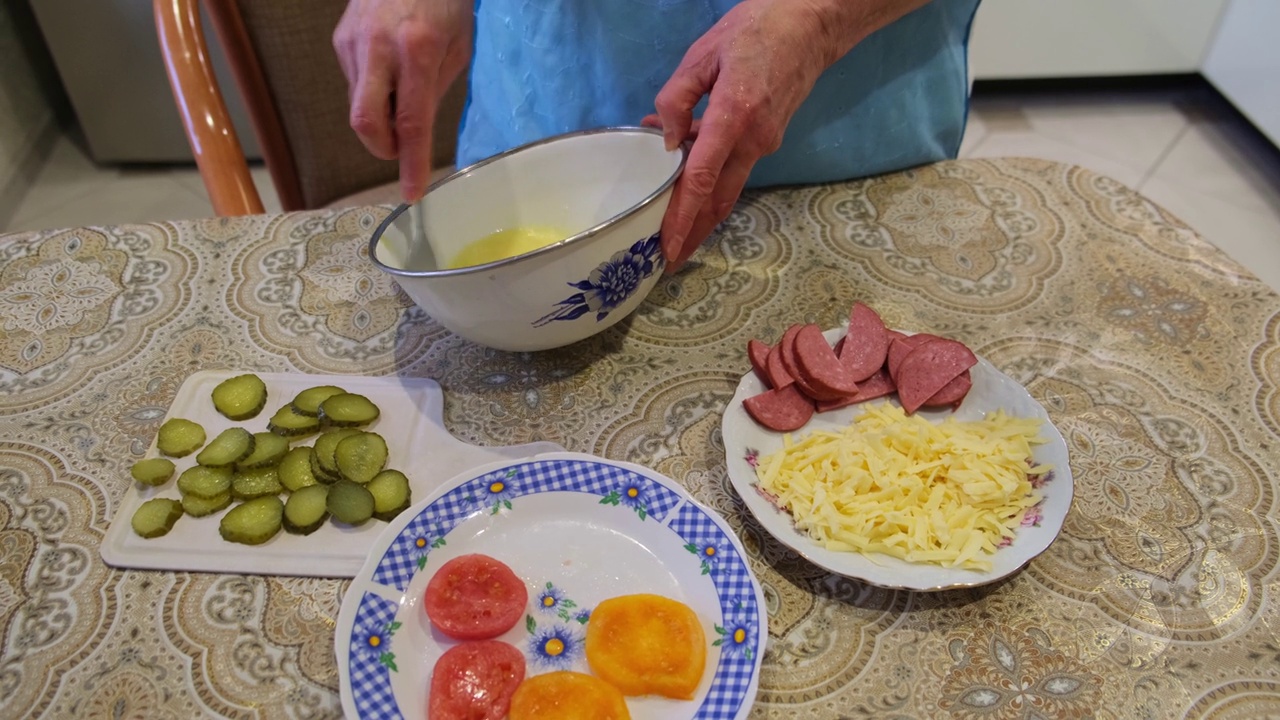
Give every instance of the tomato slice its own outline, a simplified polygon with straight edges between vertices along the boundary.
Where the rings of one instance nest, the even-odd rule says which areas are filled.
[[[428,720],[500,720],[507,715],[512,696],[525,677],[526,663],[520,651],[511,645],[500,641],[487,640],[462,643],[449,649],[437,661],[432,672],[428,705]]]
[[[494,638],[512,628],[523,615],[528,599],[528,592],[525,585],[507,565],[491,557],[480,554],[470,554],[457,557],[445,563],[428,582],[424,596],[424,606],[429,619],[440,632],[458,640],[480,640]]]

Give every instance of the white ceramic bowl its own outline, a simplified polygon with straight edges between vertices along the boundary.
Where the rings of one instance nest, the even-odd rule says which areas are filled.
[[[606,128],[557,136],[526,145],[477,163],[433,184],[420,202],[397,208],[375,232],[368,251],[374,264],[391,274],[413,301],[449,330],[474,342],[506,351],[531,351],[561,347],[605,330],[631,313],[657,282],[664,266],[658,234],[676,179],[684,166],[686,148],[667,152],[661,132],[646,128]],[[547,247],[493,263],[456,269],[442,269],[436,258],[452,258],[467,244],[500,230],[528,226],[564,228],[576,234]]]

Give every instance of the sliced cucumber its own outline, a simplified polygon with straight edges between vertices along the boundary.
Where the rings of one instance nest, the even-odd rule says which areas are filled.
[[[318,481],[313,472],[311,464],[313,449],[308,446],[295,447],[287,453],[278,466],[278,473],[281,484],[290,492],[295,492],[309,486],[316,485]]]
[[[293,438],[300,437],[317,431],[323,426],[319,417],[306,415],[296,412],[289,404],[280,408],[268,421],[268,431],[284,437]]]
[[[352,393],[342,393],[328,397],[320,404],[319,411],[320,417],[326,422],[335,427],[355,427],[367,425],[377,419],[380,413],[379,408],[365,396]]]
[[[136,481],[144,485],[155,487],[163,485],[172,477],[175,470],[175,465],[171,460],[164,458],[151,458],[138,461],[131,466],[130,474]]]
[[[332,385],[325,385],[308,388],[302,391],[291,401],[290,406],[293,411],[304,416],[319,417],[320,406],[323,401],[335,395],[342,394],[346,392],[343,388]]]
[[[232,498],[228,491],[210,498],[205,498],[192,494],[184,494],[181,501],[182,507],[186,514],[195,517],[203,517],[219,511],[230,505]]]
[[[323,485],[311,485],[291,494],[284,506],[283,524],[286,531],[295,534],[307,535],[319,528],[328,517],[327,503],[328,487]]]
[[[143,503],[135,512],[131,519],[131,524],[134,531],[140,536],[148,539],[162,536],[171,531],[175,524],[183,515],[183,509],[181,503],[176,500],[165,498],[153,498]]]
[[[232,480],[231,493],[234,498],[248,500],[269,495],[278,495],[285,490],[278,477],[278,471],[276,467],[265,467],[237,472]]]
[[[193,421],[182,418],[171,418],[160,426],[157,437],[157,449],[164,455],[172,457],[183,457],[197,450],[205,444],[206,434],[202,426]]]
[[[288,451],[290,447],[288,439],[271,432],[254,433],[254,448],[251,454],[236,463],[237,470],[249,470],[277,465]]]
[[[276,535],[281,530],[284,504],[277,496],[269,495],[244,502],[228,511],[221,519],[219,529],[220,535],[227,541],[251,545],[262,544]]]
[[[225,430],[218,435],[202,450],[197,454],[196,461],[201,465],[212,467],[229,467],[249,456],[253,451],[255,444],[255,438],[249,431],[239,427],[233,427]]]
[[[326,505],[329,512],[336,520],[352,525],[362,524],[371,518],[374,510],[374,496],[362,485],[345,480],[341,480],[328,488],[327,501]]]
[[[362,431],[341,439],[335,447],[334,457],[336,467],[343,478],[362,484],[367,483],[385,467],[389,455],[385,440],[377,433]]]
[[[265,406],[268,394],[265,383],[254,374],[244,374],[221,381],[212,392],[212,400],[216,410],[233,421],[245,420],[256,416]]]
[[[344,439],[363,431],[356,428],[341,428],[325,432],[317,437],[313,445],[313,470],[319,480],[331,483],[341,478],[341,474],[336,463],[335,453],[338,444]]]
[[[185,496],[192,496],[204,499],[211,499],[228,493],[231,487],[233,472],[230,468],[213,468],[200,465],[196,465],[183,471],[179,477],[177,484],[179,491]]]
[[[401,471],[390,469],[379,473],[365,486],[374,498],[374,517],[379,520],[389,521],[409,506],[411,502],[411,489],[408,479]]]

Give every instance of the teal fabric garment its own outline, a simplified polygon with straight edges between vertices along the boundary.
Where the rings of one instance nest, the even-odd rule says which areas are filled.
[[[734,0],[477,0],[476,35],[469,98],[459,137],[458,163],[462,167],[512,147],[555,134],[607,125],[636,125],[654,109],[654,99],[693,42],[738,2]],[[823,74],[788,126],[781,149],[757,163],[748,186],[813,183],[864,177],[956,156],[967,116],[967,45],[970,23],[980,0],[935,0],[868,37]]]

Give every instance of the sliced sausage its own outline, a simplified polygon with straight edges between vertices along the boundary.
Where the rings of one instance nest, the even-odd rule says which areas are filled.
[[[779,389],[793,383],[793,378],[785,369],[782,363],[781,356],[781,343],[770,350],[767,358],[766,369],[770,386],[775,389]]]
[[[789,432],[804,426],[811,418],[814,412],[814,404],[793,383],[749,398],[744,401],[744,407],[748,413],[756,422],[769,429],[781,432]]]
[[[747,347],[749,359],[753,369],[757,376],[770,387],[772,387],[767,368],[767,360],[771,349],[770,346],[754,338],[748,341]]]
[[[957,407],[967,395],[972,386],[971,372],[967,370],[956,377],[927,400],[923,405],[933,407],[950,406]]]
[[[902,361],[911,350],[918,345],[931,339],[938,339],[938,336],[925,333],[920,333],[908,336],[901,334],[891,342],[887,353],[886,364],[891,377],[898,382],[898,371]]]
[[[796,324],[788,328],[784,333],[778,345],[781,353],[782,366],[792,378],[796,378],[799,374],[794,355],[794,339],[804,325]]]
[[[802,378],[810,386],[826,397],[820,399],[829,399],[852,396],[858,392],[858,383],[853,379],[852,370],[839,359],[817,325],[809,324],[803,326],[793,339],[794,353],[798,371],[797,378]]]
[[[832,401],[825,401],[817,403],[816,408],[818,412],[824,412],[841,408],[853,404],[889,395],[896,391],[896,386],[885,368],[883,367],[874,374],[858,385],[859,389],[857,395]]]
[[[854,382],[861,382],[876,373],[885,363],[889,345],[889,337],[884,322],[875,311],[861,302],[857,302],[852,307],[848,329],[844,341],[838,354],[841,362],[850,368]]]
[[[921,343],[909,352],[901,362],[895,382],[898,386],[898,393],[903,409],[908,413],[913,413],[950,382],[970,368],[977,364],[977,358],[966,346],[954,340],[939,338],[934,338]]]

